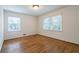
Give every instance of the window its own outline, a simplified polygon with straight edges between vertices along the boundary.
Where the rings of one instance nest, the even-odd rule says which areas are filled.
[[[18,17],[8,17],[8,31],[20,31],[21,29],[20,22],[21,24],[20,19],[19,17]]]
[[[58,16],[49,17],[45,18],[43,24],[43,29],[46,30],[51,30],[58,31],[62,31],[62,16],[60,15],[56,15]]]

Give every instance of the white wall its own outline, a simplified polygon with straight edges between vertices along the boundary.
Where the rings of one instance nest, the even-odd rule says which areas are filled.
[[[0,5],[0,51],[4,40],[3,35],[3,9],[1,7]]]
[[[37,21],[36,17],[28,15],[16,13],[8,11],[4,11],[5,25],[4,29],[5,28],[4,32],[5,30],[5,39],[8,39],[15,38],[23,36],[22,34],[26,34],[26,36],[29,35],[36,34],[36,19]],[[21,31],[19,32],[8,32],[8,26],[7,28],[8,22],[7,24],[8,18],[8,16],[20,17],[21,19]]]
[[[68,7],[57,10],[51,12],[44,15],[39,16],[38,19],[38,25],[39,29],[38,27],[38,33],[42,35],[48,36],[54,38],[55,38],[66,41],[79,44],[79,6],[68,6]],[[42,25],[42,23],[44,18],[50,16],[59,15],[60,13],[63,17],[63,31],[62,32],[48,31],[44,31],[42,28],[43,23]]]

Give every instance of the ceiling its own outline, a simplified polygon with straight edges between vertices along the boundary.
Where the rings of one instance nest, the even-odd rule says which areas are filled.
[[[36,16],[38,16],[49,12],[52,11],[65,7],[67,5],[40,5],[39,9],[35,10],[36,9],[33,9],[32,5],[3,5],[2,7],[6,10],[14,12],[26,14]]]

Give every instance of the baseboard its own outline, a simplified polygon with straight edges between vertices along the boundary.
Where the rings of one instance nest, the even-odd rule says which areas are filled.
[[[39,35],[37,34],[29,34],[31,35],[26,35],[14,38],[8,39],[4,39],[7,40],[18,39],[19,38],[31,36],[35,35]]]
[[[71,42],[70,42],[63,40],[55,38],[54,38],[47,36],[39,34],[36,35],[38,35],[46,37],[53,39],[54,39],[65,42],[72,44],[77,45],[79,46],[79,44]]]
[[[25,36],[14,38],[11,39],[23,38],[22,37],[34,36],[38,35],[43,36],[49,38],[54,39],[65,42],[72,44],[79,45],[79,44],[71,42],[65,41],[60,39],[54,38],[47,36],[39,34],[33,34]],[[9,40],[9,39],[8,38],[8,40]]]

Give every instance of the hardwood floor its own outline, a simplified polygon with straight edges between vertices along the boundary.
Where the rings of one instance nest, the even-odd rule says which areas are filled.
[[[39,35],[33,35],[31,36],[23,37],[9,40],[5,40],[1,51],[3,53],[78,53],[79,51],[79,45],[70,43],[63,41],[51,38]]]

